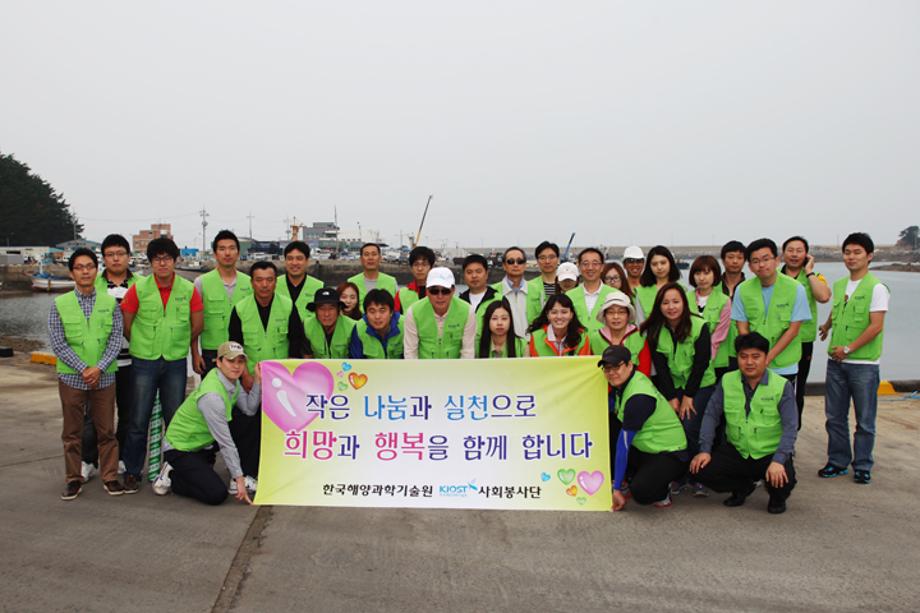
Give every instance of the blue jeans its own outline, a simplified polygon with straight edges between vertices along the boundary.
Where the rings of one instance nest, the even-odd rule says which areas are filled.
[[[879,365],[845,364],[829,359],[827,365],[825,403],[826,429],[828,436],[828,463],[839,468],[846,468],[852,462],[853,469],[869,471],[873,468],[874,459],[872,455],[875,437],[877,406],[877,394],[879,383]],[[851,398],[855,409],[856,425],[852,453],[849,436],[848,417]]]
[[[139,479],[143,468],[147,453],[147,442],[149,423],[155,398],[158,391],[164,421],[167,425],[184,399],[187,379],[187,366],[186,359],[167,361],[163,359],[151,360],[138,359],[134,357],[132,366],[134,378],[134,405],[131,412],[124,453],[126,473],[133,475]]]

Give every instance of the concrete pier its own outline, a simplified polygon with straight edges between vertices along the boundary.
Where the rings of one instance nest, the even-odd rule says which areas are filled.
[[[0,610],[7,611],[377,611],[645,611],[912,611],[920,607],[920,533],[916,521],[920,464],[920,401],[891,398],[880,401],[876,465],[871,486],[856,485],[849,476],[826,481],[815,476],[826,456],[822,399],[810,396],[795,459],[800,478],[784,516],[767,515],[765,491],[757,490],[742,508],[726,509],[719,494],[703,500],[680,495],[670,509],[641,508],[631,503],[623,513],[522,512],[245,507],[231,500],[213,509],[176,496],[156,497],[147,485],[135,496],[108,497],[98,477],[87,484],[78,500],[62,503],[63,462],[60,438],[61,414],[53,370],[18,357],[0,361],[0,468],[3,557],[0,563]]]

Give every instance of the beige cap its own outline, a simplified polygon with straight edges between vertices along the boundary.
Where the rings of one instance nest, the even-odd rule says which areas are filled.
[[[242,356],[246,357],[243,346],[238,343],[231,341],[226,341],[220,345],[217,351],[217,358],[235,359],[237,357]]]
[[[629,314],[629,322],[634,322],[636,316],[635,309],[627,295],[621,291],[617,290],[607,295],[595,318],[602,323],[605,323],[605,313],[608,308],[612,306],[619,306],[627,309]]]

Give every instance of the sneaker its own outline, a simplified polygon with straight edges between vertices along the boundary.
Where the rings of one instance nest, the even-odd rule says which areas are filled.
[[[681,494],[682,489],[686,486],[686,482],[678,481],[672,481],[670,484],[670,495],[676,496]]]
[[[818,472],[818,476],[822,478],[832,478],[848,474],[848,468],[844,467],[837,467],[829,463],[822,468]]]
[[[870,484],[871,480],[871,475],[870,471],[866,470],[854,470],[854,482],[858,484]]]
[[[159,496],[163,496],[169,494],[171,489],[171,481],[170,474],[172,470],[172,466],[168,462],[164,462],[163,466],[160,473],[152,485],[153,492]]]
[[[137,493],[139,489],[139,485],[138,478],[135,476],[130,474],[126,474],[124,478],[124,493],[128,494],[132,494]]]
[[[252,477],[248,475],[244,477],[244,481],[245,487],[248,493],[252,494],[256,492],[257,486],[257,480]],[[236,495],[238,490],[236,480],[232,478],[229,483],[228,491],[230,495]]]
[[[91,479],[98,474],[98,468],[94,464],[86,462],[82,462],[81,469],[81,475],[85,484],[87,482]]]
[[[781,514],[785,512],[787,508],[785,500],[778,500],[776,501],[771,497],[768,503],[767,508],[768,513],[773,514]]]
[[[756,485],[752,483],[747,491],[739,492],[732,492],[731,496],[723,501],[723,504],[728,507],[737,507],[743,505],[745,502],[747,497],[756,489]]]
[[[119,459],[117,473],[119,475],[123,475],[126,471],[124,461],[120,460]]]
[[[658,501],[651,504],[656,508],[662,509],[669,508],[673,505],[672,500],[670,494],[660,501]]]
[[[74,480],[67,483],[61,495],[61,500],[73,500],[81,493],[82,489],[82,484],[79,480]]]
[[[691,489],[693,496],[698,498],[709,497],[709,492],[703,484],[696,482],[692,482],[688,485]]]
[[[103,483],[104,490],[111,496],[116,496],[121,495],[125,493],[125,489],[123,485],[117,480],[110,480]]]

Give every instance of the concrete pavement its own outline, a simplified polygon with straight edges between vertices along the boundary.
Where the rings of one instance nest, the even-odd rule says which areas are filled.
[[[623,514],[590,513],[246,507],[231,500],[214,509],[174,496],[158,498],[146,487],[137,495],[112,498],[105,494],[97,477],[73,503],[58,500],[63,475],[59,405],[53,369],[13,360],[0,362],[0,468],[3,558],[0,562],[0,611],[263,611],[286,610],[594,611],[628,607],[634,610],[787,611],[915,611],[920,605],[920,532],[916,527],[920,414],[919,401],[881,401],[876,469],[872,486],[856,486],[849,476],[824,482],[814,474],[824,461],[823,402],[810,397],[796,458],[800,481],[783,516],[766,514],[766,494],[759,489],[741,509],[723,508],[720,494],[704,500],[680,496],[668,511],[629,506]]]

